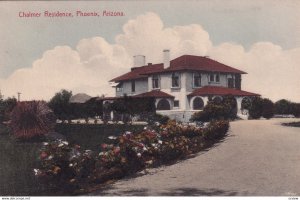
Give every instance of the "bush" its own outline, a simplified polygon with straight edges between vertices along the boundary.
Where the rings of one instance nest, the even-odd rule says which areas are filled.
[[[146,122],[147,120],[148,124],[153,125],[156,123],[162,124],[163,125],[167,124],[170,119],[168,116],[159,114],[157,113],[148,113],[146,117]]]
[[[204,107],[203,111],[200,111],[193,114],[191,118],[191,121],[200,121],[207,122],[213,120],[217,120],[224,119],[226,120],[231,119],[235,119],[237,114],[237,106],[236,101],[233,96],[225,96],[221,102],[219,102],[209,101],[207,105]]]
[[[279,114],[281,115],[288,114],[292,114],[292,103],[289,101],[285,99],[282,99],[276,102],[275,103],[275,114]]]
[[[134,173],[148,166],[155,166],[182,158],[191,154],[199,151],[211,144],[216,140],[224,136],[228,130],[229,125],[229,121],[216,121],[212,122],[205,128],[196,127],[178,123],[173,120],[169,120],[167,124],[158,127],[157,131],[147,128],[136,134],[130,132],[126,132],[122,135],[118,137],[110,136],[109,138],[112,142],[109,144],[102,144],[99,155],[88,150],[82,150],[76,144],[73,148],[65,141],[56,141],[49,143],[44,143],[40,153],[40,164],[39,169],[34,169],[36,176],[47,182],[53,183],[64,189],[78,189],[88,183],[102,183],[108,180],[121,178],[129,174]]]
[[[249,109],[249,119],[258,119],[262,116],[263,108],[263,101],[260,97],[256,97],[252,99],[251,107]]]
[[[10,118],[10,114],[13,109],[17,103],[17,100],[14,98],[8,98],[4,100],[2,99],[0,99],[0,122],[8,121]]]
[[[28,102],[20,102],[16,105],[12,111],[11,116],[11,121],[10,126],[12,130],[13,135],[17,138],[27,139],[32,137],[46,134],[54,130],[55,123],[56,121],[52,111],[48,107],[45,102],[39,101],[32,101]]]
[[[91,178],[90,176],[95,168],[96,161],[92,151],[88,150],[81,150],[79,145],[75,145],[74,147],[70,147],[67,141],[58,140],[50,142],[45,142],[41,148],[39,157],[40,163],[39,169],[34,169],[35,175],[39,177],[41,181],[45,181],[53,187],[62,188],[65,190],[71,190],[78,189],[78,182],[84,182]]]
[[[296,117],[300,117],[300,103],[293,103],[291,104],[292,110],[291,114],[292,114]]]
[[[263,99],[262,104],[262,116],[267,119],[269,119],[273,117],[274,115],[274,104],[271,100],[267,99]]]
[[[251,105],[249,109],[249,119],[258,119],[261,117],[265,117],[263,118],[270,119],[274,114],[274,103],[270,100],[266,98],[263,99],[259,97],[256,97],[252,99],[252,101]]]

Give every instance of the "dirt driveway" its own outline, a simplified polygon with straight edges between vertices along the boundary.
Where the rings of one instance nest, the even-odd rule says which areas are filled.
[[[258,196],[300,195],[300,128],[286,127],[280,125],[281,122],[299,121],[299,119],[273,119],[271,120],[244,120],[232,122],[228,137],[221,143],[207,151],[199,153],[196,157],[183,161],[171,166],[166,166],[155,169],[150,169],[146,175],[121,180],[100,191],[92,193],[91,195],[116,195],[118,196],[131,195],[137,196],[142,195],[153,195],[166,196],[183,195],[188,196],[192,195],[217,196],[243,196],[247,195]]]

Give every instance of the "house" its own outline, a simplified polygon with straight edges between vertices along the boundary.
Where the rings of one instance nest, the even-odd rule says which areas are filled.
[[[237,102],[238,115],[242,115],[241,106],[243,99],[255,96],[259,96],[259,94],[249,92],[241,90],[242,82],[242,76],[245,72],[218,62],[205,56],[183,55],[170,61],[170,50],[163,50],[163,63],[155,64],[149,63],[145,64],[145,56],[141,55],[134,56],[134,65],[131,69],[131,71],[113,79],[109,82],[115,82],[116,98],[125,95],[136,97],[154,97],[156,109],[158,113],[170,116],[172,118],[183,121],[188,121],[193,113],[202,109],[207,103],[209,99],[215,100],[219,100],[226,95],[233,95]]]

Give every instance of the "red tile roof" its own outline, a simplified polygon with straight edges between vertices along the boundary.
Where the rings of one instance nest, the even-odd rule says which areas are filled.
[[[117,82],[127,80],[131,80],[143,78],[147,78],[149,76],[143,74],[146,73],[151,73],[153,71],[157,71],[163,69],[163,65],[161,62],[160,64],[156,64],[144,66],[140,67],[132,68],[132,71],[129,72],[113,79],[109,81],[112,82]]]
[[[166,93],[159,90],[154,90],[144,93],[139,94],[132,97],[149,97],[164,98],[173,98],[175,97],[171,95]]]
[[[242,71],[226,65],[218,62],[207,57],[188,55],[184,55],[172,60],[171,60],[169,68],[164,69],[162,63],[158,64],[150,65],[134,68],[133,69],[132,71],[120,76],[115,78],[110,81],[112,82],[116,82],[135,79],[144,78],[151,74],[160,73],[180,71],[186,70],[201,71],[212,72],[235,73],[242,74],[246,74],[246,72]]]
[[[221,87],[215,86],[204,86],[204,87],[197,89],[196,89],[190,94],[187,96],[195,96],[212,95],[226,95],[243,96],[261,96],[258,94],[249,92],[236,89],[232,88]]]

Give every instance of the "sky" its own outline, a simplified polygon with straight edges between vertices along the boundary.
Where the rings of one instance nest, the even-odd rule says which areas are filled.
[[[32,2],[28,1],[0,2],[0,86],[1,92],[5,97],[16,96],[17,92],[21,92],[21,100],[27,100],[38,99],[49,100],[54,94],[62,89],[72,90],[74,94],[83,92],[93,96],[104,95],[113,97],[114,91],[107,81],[130,70],[132,66],[132,56],[142,54],[146,56],[146,62],[158,63],[162,62],[162,49],[170,49],[172,59],[183,54],[206,56],[223,63],[247,72],[242,81],[242,90],[258,93],[264,97],[276,101],[283,98],[300,103],[300,1],[294,0],[258,0],[248,1],[232,0],[164,1],[153,0],[143,1],[131,1],[44,1]],[[55,12],[70,12],[75,17],[43,17],[44,11]],[[76,17],[76,11],[99,13],[100,17]],[[103,11],[110,11],[123,12],[125,16],[102,16]],[[41,17],[20,17],[21,12],[41,13]]]

